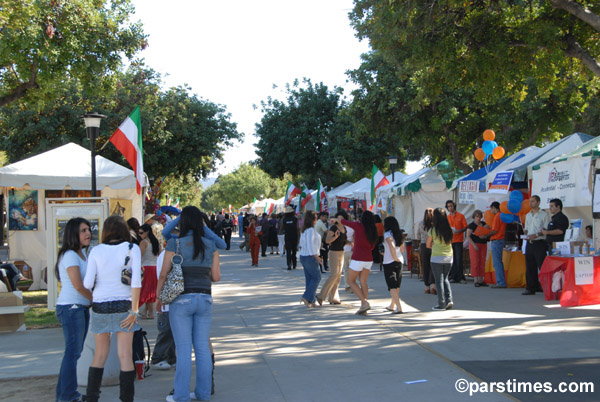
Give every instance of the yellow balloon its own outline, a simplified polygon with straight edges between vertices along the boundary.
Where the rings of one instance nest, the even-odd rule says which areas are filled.
[[[493,141],[495,138],[495,132],[491,129],[486,129],[483,134],[483,136],[484,140],[489,141]]]

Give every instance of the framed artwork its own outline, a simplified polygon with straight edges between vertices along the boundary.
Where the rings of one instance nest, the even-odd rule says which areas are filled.
[[[131,218],[132,210],[132,199],[122,199],[110,198],[109,203],[109,210],[111,215],[115,215],[122,216],[126,221]]]
[[[38,230],[38,190],[11,190],[9,193],[9,230]]]

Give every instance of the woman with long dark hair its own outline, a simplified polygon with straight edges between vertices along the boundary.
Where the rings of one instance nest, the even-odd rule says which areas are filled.
[[[338,218],[338,222],[354,229],[354,247],[349,267],[349,284],[353,292],[361,300],[361,306],[356,313],[363,314],[370,309],[370,305],[368,301],[368,286],[367,281],[373,261],[372,255],[372,251],[377,241],[378,235],[375,223],[374,215],[369,211],[365,211],[361,214],[360,223]],[[359,277],[360,287],[355,281]]]
[[[437,294],[436,286],[431,269],[431,249],[426,246],[429,231],[433,225],[433,208],[427,208],[424,213],[424,218],[418,225],[416,239],[420,241],[420,248],[419,250],[422,275],[426,289],[425,289],[424,293],[429,294]]]
[[[91,239],[90,223],[85,218],[72,218],[66,224],[63,235],[62,244],[58,254],[55,272],[61,283],[61,288],[56,305],[56,316],[61,325],[65,341],[65,350],[60,368],[58,381],[56,389],[56,402],[80,401],[81,395],[77,390],[78,385],[77,376],[77,363],[83,349],[89,325],[89,308],[92,298],[92,293],[84,287],[82,279],[86,274],[88,249]]]
[[[342,267],[344,263],[344,248],[347,238],[346,229],[344,225],[337,222],[334,217],[329,220],[331,224],[327,234],[326,241],[329,246],[329,257],[330,275],[322,287],[320,293],[316,296],[318,304],[322,304],[324,300],[328,300],[330,304],[341,304],[338,289],[340,283],[342,271]],[[343,216],[340,211],[334,216],[338,217]]]
[[[133,217],[129,219],[128,218],[127,223],[131,238],[131,242],[135,243],[135,244],[139,245],[140,239],[139,235],[140,225],[139,221],[135,218]]]
[[[183,258],[182,266],[184,281],[184,291],[170,303],[169,319],[175,342],[177,359],[174,383],[174,395],[167,395],[167,401],[187,401],[191,399],[210,400],[211,392],[211,376],[213,365],[209,345],[209,337],[212,315],[213,300],[211,294],[211,283],[220,281],[220,259],[214,241],[204,236],[204,225],[201,211],[193,206],[186,206],[181,213],[179,238],[173,238],[168,241],[157,289],[159,295],[172,268],[172,259],[177,251]],[[192,369],[192,345],[194,350],[196,366],[196,382],[193,393],[189,392]],[[159,298],[156,304],[157,311],[161,311],[162,304]]]
[[[157,258],[162,250],[160,243],[154,234],[152,228],[149,224],[145,224],[140,227],[139,236],[141,240],[139,245],[142,257],[142,266],[143,274],[142,285],[140,297],[140,309],[144,308],[140,314],[142,318],[154,319],[154,304],[156,300],[156,289],[157,285],[156,264]]]
[[[447,219],[445,210],[441,208],[435,208],[433,215],[433,227],[428,231],[427,247],[432,250],[431,259],[431,267],[437,288],[438,304],[432,310],[448,310],[453,308],[452,293],[448,278],[453,259],[452,242],[453,236],[453,232]]]
[[[320,253],[321,237],[315,230],[316,216],[314,211],[306,211],[304,217],[299,246],[300,246],[300,261],[304,269],[306,286],[301,301],[308,307],[315,307],[316,293],[321,277],[320,267],[321,261]]]
[[[87,402],[98,402],[104,368],[110,349],[111,333],[115,333],[121,370],[119,378],[120,382],[120,400],[124,402],[134,401],[134,388],[135,372],[132,355],[133,332],[140,328],[137,322],[139,300],[141,285],[141,255],[139,247],[132,243],[127,224],[121,216],[111,216],[103,223],[102,243],[92,249],[88,259],[88,266],[83,285],[88,289],[93,289],[92,295],[91,332],[94,333],[96,347],[93,360],[89,369],[86,398]],[[122,272],[124,268],[131,270],[131,284],[122,283]]]
[[[385,279],[391,298],[391,304],[385,308],[395,314],[402,314],[402,308],[399,296],[399,291],[402,278],[401,268],[404,261],[403,254],[405,250],[403,231],[400,228],[397,219],[392,216],[387,216],[383,222],[384,228],[384,245],[383,266]]]

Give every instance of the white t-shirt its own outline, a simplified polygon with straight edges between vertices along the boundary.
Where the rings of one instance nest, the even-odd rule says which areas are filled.
[[[321,236],[317,233],[315,229],[311,227],[305,230],[301,235],[299,245],[300,249],[299,256],[312,256],[320,254]]]
[[[396,256],[397,256],[401,263],[404,263],[404,258],[399,246],[396,246],[391,230],[384,233],[384,242],[383,240],[384,248],[384,253],[383,264],[389,264],[395,261],[392,256],[389,245],[387,241],[390,237],[395,247]]]
[[[124,267],[124,263],[129,250],[129,242],[124,242],[116,245],[101,244],[93,248],[88,258],[87,270],[84,279],[84,286],[88,289],[93,290],[92,294],[94,302],[101,302],[121,300],[131,300],[131,288],[141,288],[141,253],[139,247],[134,244],[131,250],[131,257],[128,265],[132,270],[132,275],[131,286],[121,283],[121,272]]]
[[[354,229],[350,227],[344,225],[346,229],[347,237],[347,242],[353,242],[354,240]],[[345,244],[344,247],[344,252],[352,252],[353,250],[353,246],[350,244]]]
[[[72,250],[68,250],[62,255],[58,265],[61,284],[61,290],[56,303],[58,305],[69,305],[73,304],[90,305],[90,301],[78,292],[74,287],[67,272],[67,267],[78,267],[82,281],[86,273],[87,267],[87,261],[82,259],[81,258],[78,253]]]

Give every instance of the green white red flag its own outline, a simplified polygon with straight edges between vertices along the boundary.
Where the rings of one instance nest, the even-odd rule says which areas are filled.
[[[311,191],[307,188],[305,184],[303,184],[302,191],[300,195],[300,206],[301,210],[303,210],[310,199],[312,199]]]
[[[326,210],[326,194],[320,179],[319,179],[317,195],[317,212],[321,212]]]
[[[301,190],[299,188],[295,187],[293,183],[290,181],[288,181],[288,185],[287,186],[284,200],[284,204],[285,206],[289,205],[295,196],[301,194]]]
[[[133,168],[136,178],[136,192],[141,195],[141,189],[144,182],[143,159],[142,136],[140,110],[138,105],[132,113],[119,127],[108,140],[122,153],[129,164]]]
[[[376,190],[380,187],[386,185],[390,183],[383,173],[377,168],[375,164],[373,164],[372,172],[371,185],[371,205],[369,208],[371,211],[376,202]]]

